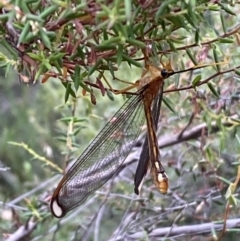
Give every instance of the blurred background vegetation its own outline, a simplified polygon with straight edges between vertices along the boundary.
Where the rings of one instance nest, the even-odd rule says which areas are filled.
[[[0,108],[1,123],[0,128],[0,230],[3,240],[199,240],[239,240],[239,197],[238,178],[240,174],[238,169],[239,161],[239,69],[239,18],[240,10],[238,1],[179,1],[175,0],[155,1],[148,0],[130,1],[111,0],[107,1],[55,1],[28,0],[24,1],[0,1],[1,11],[0,18],[1,22],[0,33],[1,37]],[[68,163],[76,159],[105,124],[126,100],[127,96],[111,94],[106,79],[117,91],[129,86],[119,81],[116,77],[133,83],[140,78],[146,58],[155,65],[159,65],[159,60],[162,54],[164,63],[170,60],[175,70],[186,69],[198,64],[225,63],[217,66],[211,66],[171,77],[165,81],[165,91],[158,130],[159,144],[163,163],[170,179],[170,187],[167,195],[160,194],[153,185],[151,175],[147,175],[140,197],[133,193],[133,179],[144,135],[141,136],[137,145],[116,177],[111,180],[84,203],[60,220],[53,217],[49,209],[50,198],[61,177],[61,173]],[[227,229],[222,228],[225,221]]]

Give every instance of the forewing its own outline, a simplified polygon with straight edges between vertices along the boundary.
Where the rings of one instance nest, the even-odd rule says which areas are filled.
[[[106,125],[77,160],[63,178],[59,184],[52,197],[51,206],[52,213],[57,217],[62,217],[70,210],[84,202],[87,197],[96,190],[98,189],[112,177],[116,172],[130,152],[134,145],[135,145],[145,119],[142,100],[142,91],[137,92],[139,94],[131,96]]]

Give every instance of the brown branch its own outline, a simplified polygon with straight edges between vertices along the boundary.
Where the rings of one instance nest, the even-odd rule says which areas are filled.
[[[23,240],[23,238],[30,234],[35,229],[37,225],[37,222],[28,221],[25,225],[20,226],[13,234],[11,234],[9,238],[4,241],[18,241]]]
[[[179,227],[170,227],[160,228],[156,229],[148,234],[148,238],[165,237],[167,234],[169,238],[170,237],[178,235],[184,235],[182,234],[188,235],[206,233],[211,233],[212,228],[213,229],[217,231],[218,231],[222,230],[223,226],[223,224],[216,224],[212,222],[209,222],[209,223],[193,225],[187,225]],[[127,235],[126,240],[138,240],[146,236],[146,232],[137,232],[128,236]],[[234,228],[236,227],[240,227],[240,219],[229,219],[231,220],[227,220],[226,225],[228,229]]]
[[[187,86],[174,89],[170,88],[172,89],[164,90],[163,94],[164,93],[166,93],[177,92],[185,90],[194,89],[199,86],[206,84],[211,80],[216,77],[227,73],[234,72],[235,70],[240,68],[240,66],[236,66],[236,67],[226,70],[217,72],[202,81],[201,81],[195,86],[194,86],[191,84]],[[84,83],[95,88],[100,89],[98,85],[90,82],[88,81],[84,81]],[[126,94],[133,94],[133,92],[123,92]],[[107,91],[109,90],[112,91],[108,88],[104,88],[106,92]],[[111,89],[115,92],[119,92],[119,90]],[[192,70],[194,70],[193,68]]]
[[[240,29],[240,25],[236,25],[238,26],[231,31],[227,33],[225,33],[214,39],[208,40],[210,41],[203,42],[199,44],[200,43],[195,43],[188,45],[187,45],[180,47],[176,47],[175,50],[176,51],[184,50],[189,49],[195,47],[210,45],[211,44],[219,41],[219,39],[226,38],[231,36],[237,33]],[[168,50],[163,50],[158,52],[158,54],[164,54],[171,53],[174,51],[171,49],[166,49]],[[142,57],[134,59],[137,61],[141,61],[144,60],[143,57]],[[159,39],[154,39],[154,41],[159,41]]]
[[[191,124],[193,120],[195,115],[193,114],[195,113],[192,113],[189,120],[187,124],[181,131],[179,135],[178,139],[180,139],[184,133],[189,127]]]
[[[196,86],[191,85],[193,84],[187,86],[175,89],[173,89],[165,90],[164,93],[174,92],[179,91],[185,90],[192,89],[207,83],[214,78],[216,78],[216,77],[227,73],[232,72],[236,69],[239,69],[240,67],[240,66],[236,66],[236,67],[223,71],[220,71],[212,75],[204,80],[199,82]]]
[[[191,139],[195,139],[201,136],[202,130],[205,129],[205,134],[207,134],[209,133],[208,128],[209,125],[205,124],[207,123],[204,123],[200,124],[183,133],[179,139],[179,134],[169,135],[168,133],[166,136],[159,139],[159,147],[160,149],[163,148],[177,144],[182,142],[187,141]],[[211,133],[214,133],[220,130],[215,120],[211,124],[212,130],[211,128]],[[225,126],[229,126],[233,125],[231,123],[227,121],[223,121],[222,124]],[[236,115],[232,115],[234,116],[230,116],[229,119],[234,119],[234,118],[238,119],[238,116]]]

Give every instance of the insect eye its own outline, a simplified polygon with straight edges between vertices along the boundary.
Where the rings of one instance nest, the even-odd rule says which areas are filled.
[[[162,71],[161,69],[161,74],[163,78],[167,78],[169,76],[169,72],[165,69],[163,69]]]

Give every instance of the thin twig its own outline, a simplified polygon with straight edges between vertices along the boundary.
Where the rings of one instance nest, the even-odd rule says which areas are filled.
[[[25,239],[23,238],[30,234],[31,234],[36,227],[37,226],[37,222],[28,221],[28,223],[24,225],[23,225],[16,230],[13,234],[11,234],[9,238],[4,241],[19,241]]]
[[[23,148],[29,152],[33,157],[33,158],[37,159],[41,161],[45,164],[51,167],[56,170],[60,173],[64,172],[63,171],[63,170],[51,161],[46,158],[43,156],[41,156],[34,151],[33,149],[29,148],[29,146],[27,144],[23,143],[12,142],[8,142],[8,144],[13,144],[11,145],[19,146]]]
[[[218,231],[223,229],[223,224],[222,224],[210,222],[208,223],[193,225],[187,225],[179,227],[171,227],[159,228],[154,230],[148,234],[148,238],[164,237],[166,235],[171,231],[171,237],[175,235],[184,234],[186,235],[193,234],[209,233],[213,229]],[[228,229],[240,227],[240,219],[230,219],[226,221],[226,226]],[[138,240],[145,236],[147,234],[144,232],[136,232],[136,233],[128,235],[126,240]]]
[[[58,175],[56,175],[50,179],[47,180],[31,190],[25,193],[18,197],[7,203],[5,203],[5,205],[11,207],[13,205],[18,203],[26,198],[31,196],[35,193],[43,189],[44,189],[50,185],[48,184],[55,183],[55,181],[60,177],[59,173]]]

